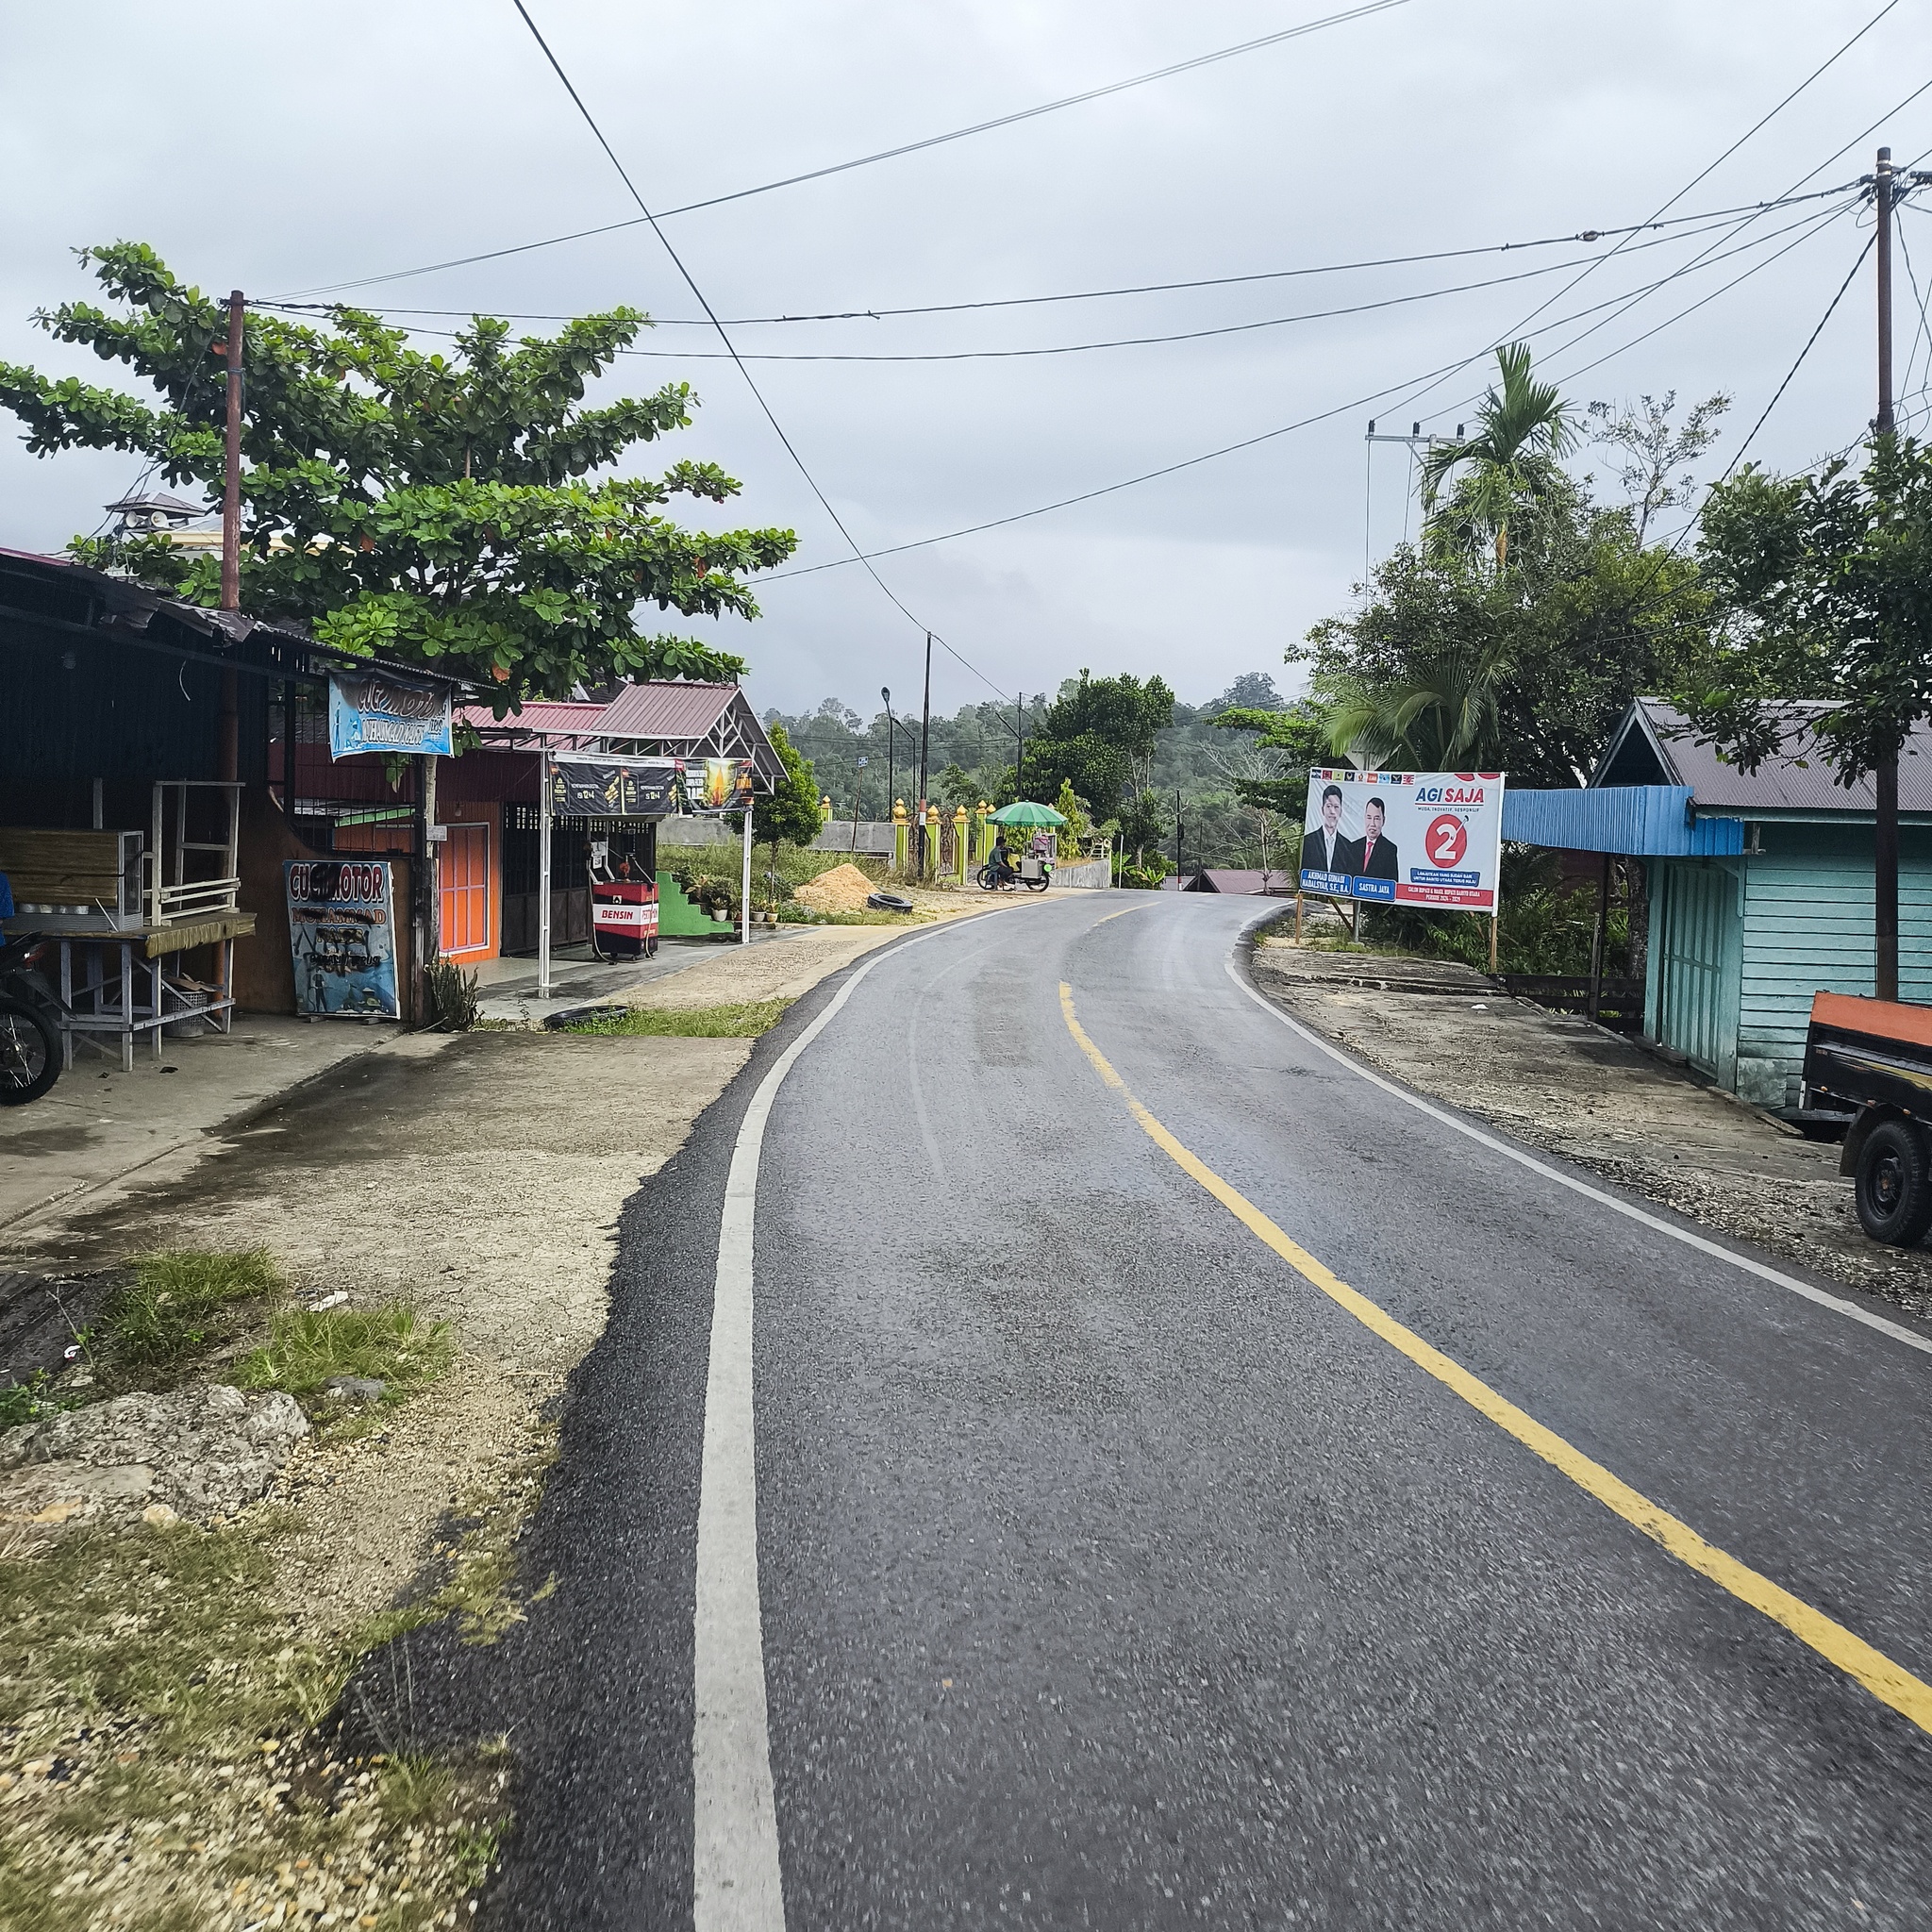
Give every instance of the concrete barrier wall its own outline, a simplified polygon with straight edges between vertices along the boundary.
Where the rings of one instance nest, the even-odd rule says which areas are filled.
[[[1111,860],[1100,859],[1075,862],[1062,862],[1054,869],[1053,881],[1054,887],[1088,890],[1106,890],[1111,887]]]

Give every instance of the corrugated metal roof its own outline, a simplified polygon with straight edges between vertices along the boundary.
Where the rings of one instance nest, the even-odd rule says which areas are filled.
[[[531,740],[555,738],[574,740],[601,735],[601,719],[606,707],[591,701],[526,701],[520,710],[498,719],[489,706],[463,706],[456,715],[476,729],[496,732],[512,731],[530,735]]]
[[[1698,742],[1694,728],[1680,709],[1663,699],[1639,698],[1606,757],[1606,768],[1633,730],[1641,731],[1657,758],[1664,782],[1689,787],[1700,810],[1752,812],[1823,812],[1874,815],[1876,800],[1869,774],[1849,788],[1838,782],[1828,759],[1818,749],[1807,722],[1831,708],[1823,702],[1790,702],[1779,708],[1790,721],[1786,748],[1749,774],[1721,759],[1712,745]],[[1901,812],[1932,813],[1932,724],[1922,724],[1907,741],[1900,760],[1899,802]]]
[[[1506,839],[1557,849],[1601,852],[1649,857],[1733,856],[1742,852],[1744,821],[1740,818],[1692,815],[1690,786],[1611,785],[1591,790],[1505,790],[1502,836]]]
[[[698,741],[708,735],[741,692],[737,685],[679,681],[658,681],[628,686],[606,708],[600,729],[610,738]]]

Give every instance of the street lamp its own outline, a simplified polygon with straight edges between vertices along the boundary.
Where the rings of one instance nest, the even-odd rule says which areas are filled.
[[[881,687],[881,697],[885,704],[888,722],[888,748],[889,761],[886,817],[890,821],[892,815],[891,810],[894,796],[893,786],[893,758],[895,732],[891,705],[890,688]]]

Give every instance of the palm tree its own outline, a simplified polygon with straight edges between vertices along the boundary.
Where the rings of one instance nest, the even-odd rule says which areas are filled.
[[[1555,463],[1577,444],[1577,424],[1555,385],[1534,379],[1529,344],[1521,341],[1497,349],[1501,387],[1491,389],[1478,408],[1476,433],[1469,439],[1433,446],[1422,461],[1422,481],[1428,533],[1443,547],[1486,537],[1492,545],[1498,575],[1507,567],[1510,521],[1521,504],[1533,503],[1551,493],[1558,474]],[[1443,483],[1452,472],[1467,465],[1447,503],[1438,503]]]
[[[1410,673],[1387,680],[1343,679],[1331,687],[1325,719],[1331,746],[1338,755],[1357,757],[1372,769],[1400,758],[1404,769],[1434,772],[1486,767],[1493,760],[1500,723],[1497,691],[1513,668],[1513,655],[1506,642],[1494,641],[1485,644],[1446,649],[1421,661]]]

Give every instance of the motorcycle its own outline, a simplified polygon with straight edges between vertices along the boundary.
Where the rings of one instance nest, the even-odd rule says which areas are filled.
[[[43,953],[52,951],[53,942],[35,933],[8,940],[0,937],[0,1106],[23,1105],[42,1096],[54,1085],[61,1070],[62,1005],[36,964]]]
[[[1011,891],[1021,885],[1030,891],[1045,891],[1050,881],[1050,868],[1046,860],[1028,854],[1021,858],[1017,869],[998,867],[994,862],[988,862],[975,875],[976,882],[983,891]]]

